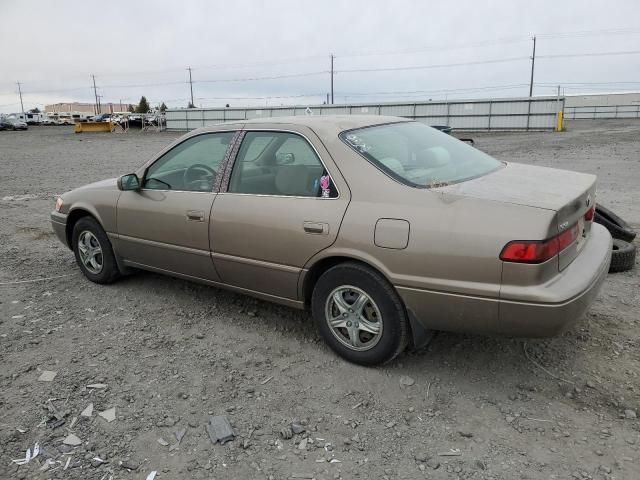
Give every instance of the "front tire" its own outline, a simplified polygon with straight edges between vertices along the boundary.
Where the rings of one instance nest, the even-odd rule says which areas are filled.
[[[112,282],[117,279],[120,275],[111,244],[105,232],[98,222],[93,217],[83,217],[74,224],[72,236],[72,243],[73,249],[77,263],[85,276],[93,282],[100,284],[107,284]]]
[[[369,267],[353,262],[338,264],[326,271],[318,280],[313,291],[311,304],[313,317],[322,337],[333,350],[348,361],[363,365],[376,365],[391,361],[407,347],[409,335],[409,324],[404,305],[395,290],[382,275]]]

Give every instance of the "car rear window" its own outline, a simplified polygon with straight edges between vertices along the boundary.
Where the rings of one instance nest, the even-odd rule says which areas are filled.
[[[407,185],[414,187],[426,188],[442,186],[457,183],[484,175],[502,166],[501,162],[455,138],[419,122],[401,122],[390,124],[379,125],[346,131],[340,134],[340,138],[351,147],[385,173]]]

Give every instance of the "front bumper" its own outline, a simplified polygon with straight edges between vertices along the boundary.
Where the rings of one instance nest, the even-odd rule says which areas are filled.
[[[63,244],[69,248],[71,248],[68,241],[67,236],[66,230],[67,220],[67,215],[54,211],[51,214],[51,220],[52,228],[54,232],[58,238]]]
[[[611,258],[612,240],[607,230],[598,224],[593,224],[590,237],[580,254],[572,263],[550,281],[541,285],[503,287],[500,298],[486,298],[454,293],[440,292],[397,286],[397,290],[405,303],[413,325],[419,322],[421,329],[427,329],[485,334],[499,334],[526,337],[545,337],[557,335],[579,319],[596,297],[607,274]]]

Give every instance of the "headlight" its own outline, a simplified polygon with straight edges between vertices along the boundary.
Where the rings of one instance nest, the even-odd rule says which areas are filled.
[[[64,203],[61,197],[59,197],[56,199],[55,210],[57,212],[61,212],[62,208]]]

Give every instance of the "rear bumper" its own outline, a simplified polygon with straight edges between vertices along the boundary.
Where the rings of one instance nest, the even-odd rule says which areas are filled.
[[[67,219],[67,215],[54,211],[51,214],[51,220],[52,228],[54,232],[58,238],[63,244],[69,248],[71,248],[67,240],[66,229]]]
[[[404,301],[413,323],[417,322],[425,329],[530,337],[545,337],[557,335],[579,319],[596,297],[607,274],[611,258],[612,240],[607,230],[597,224],[593,224],[590,237],[582,252],[572,263],[546,284],[502,289],[501,298],[486,298],[450,293],[429,291],[412,288],[397,286],[397,290]]]
[[[546,284],[534,287],[531,292],[536,301],[524,301],[501,299],[500,306],[500,328],[503,333],[510,335],[520,335],[530,337],[543,337],[556,335],[566,329],[581,317],[596,297],[608,272],[612,250],[612,240],[608,231],[600,225],[593,223],[591,230],[591,235],[581,254],[556,277]]]

